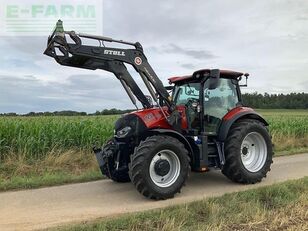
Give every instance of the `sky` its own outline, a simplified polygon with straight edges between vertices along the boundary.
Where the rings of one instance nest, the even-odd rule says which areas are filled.
[[[156,73],[167,86],[169,77],[190,74],[199,69],[210,68],[229,69],[249,73],[248,88],[243,88],[243,92],[277,93],[308,92],[308,76],[307,72],[308,62],[308,1],[304,0],[291,1],[285,0],[206,0],[185,1],[181,0],[158,1],[142,0],[103,0],[103,32],[105,36],[131,41],[138,41],[143,45],[145,54]],[[42,54],[46,47],[47,33],[46,37],[42,36],[31,37],[5,36],[0,37],[0,50],[2,54],[0,58],[0,113],[14,112],[21,113],[44,111],[71,110],[93,112],[107,108],[119,108],[123,109],[134,108],[119,81],[110,73],[100,70],[93,71],[61,66],[51,58]],[[137,83],[141,83],[140,77],[129,68]]]

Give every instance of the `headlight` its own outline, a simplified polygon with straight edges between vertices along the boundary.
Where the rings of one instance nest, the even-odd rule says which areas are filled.
[[[119,138],[124,138],[127,134],[128,136],[128,134],[131,130],[132,128],[128,126],[125,127],[116,132],[116,136]]]

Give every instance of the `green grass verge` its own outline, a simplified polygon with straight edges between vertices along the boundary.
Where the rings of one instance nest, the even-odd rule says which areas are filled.
[[[41,175],[19,176],[14,176],[9,179],[5,180],[0,178],[0,191],[15,190],[30,189],[50,186],[67,184],[70,183],[78,183],[98,180],[103,178],[102,174],[98,171],[87,171],[79,175],[74,174],[61,171],[57,172],[47,172]]]
[[[275,157],[284,156],[299,154],[304,153],[308,153],[308,148],[306,147],[297,147],[299,148],[294,148],[287,150],[276,152],[274,154]]]
[[[64,167],[63,166],[64,170],[58,170],[60,169],[52,170],[47,169],[51,166],[46,165],[41,166],[42,170],[38,171],[37,167],[33,167],[34,169],[29,170],[22,173],[16,172],[18,173],[3,172],[6,170],[2,170],[2,174],[0,174],[0,192],[3,191],[14,190],[33,189],[43,187],[61,185],[71,183],[79,183],[98,180],[105,178],[101,173],[98,167],[95,162],[95,165],[77,172],[74,170],[71,172]],[[282,156],[308,152],[308,149],[296,149],[294,150],[282,152],[275,154],[275,156]]]
[[[308,176],[299,180],[290,181],[260,188],[234,193],[226,194],[220,197],[211,198],[187,204],[156,210],[124,215],[116,218],[101,219],[80,224],[71,225],[57,228],[51,230],[66,231],[101,231],[106,230],[110,231],[115,230],[165,230],[163,231],[174,230],[308,230]]]
[[[73,183],[91,181],[100,179],[104,179],[100,171],[94,156],[92,152],[81,152],[77,150],[72,150],[70,151],[55,153],[50,153],[40,160],[29,160],[13,154],[2,163],[0,165],[0,191],[36,188],[48,186],[59,185],[69,183]]]

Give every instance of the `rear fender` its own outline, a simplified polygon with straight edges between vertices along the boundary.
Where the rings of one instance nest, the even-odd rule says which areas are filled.
[[[252,119],[257,120],[261,122],[266,126],[268,126],[269,125],[265,119],[259,114],[252,109],[247,107],[239,107],[235,108],[229,112],[223,117],[222,122],[219,129],[218,136],[218,140],[223,143],[226,139],[231,126],[239,120],[244,119]]]

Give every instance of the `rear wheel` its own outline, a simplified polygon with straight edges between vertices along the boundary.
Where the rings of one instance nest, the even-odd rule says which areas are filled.
[[[177,193],[179,192],[186,180],[190,169],[188,152],[180,141],[170,136],[152,136],[143,141],[142,141],[135,151],[131,158],[130,171],[131,180],[139,192],[146,197],[153,199],[165,199],[173,197]]]
[[[261,122],[254,120],[242,120],[233,125],[230,130],[225,145],[225,152],[226,162],[222,170],[223,174],[233,181],[241,183],[253,183],[260,182],[264,176],[265,178],[267,173],[270,170],[270,166],[272,162],[272,157],[273,155],[271,139],[267,129]]]

